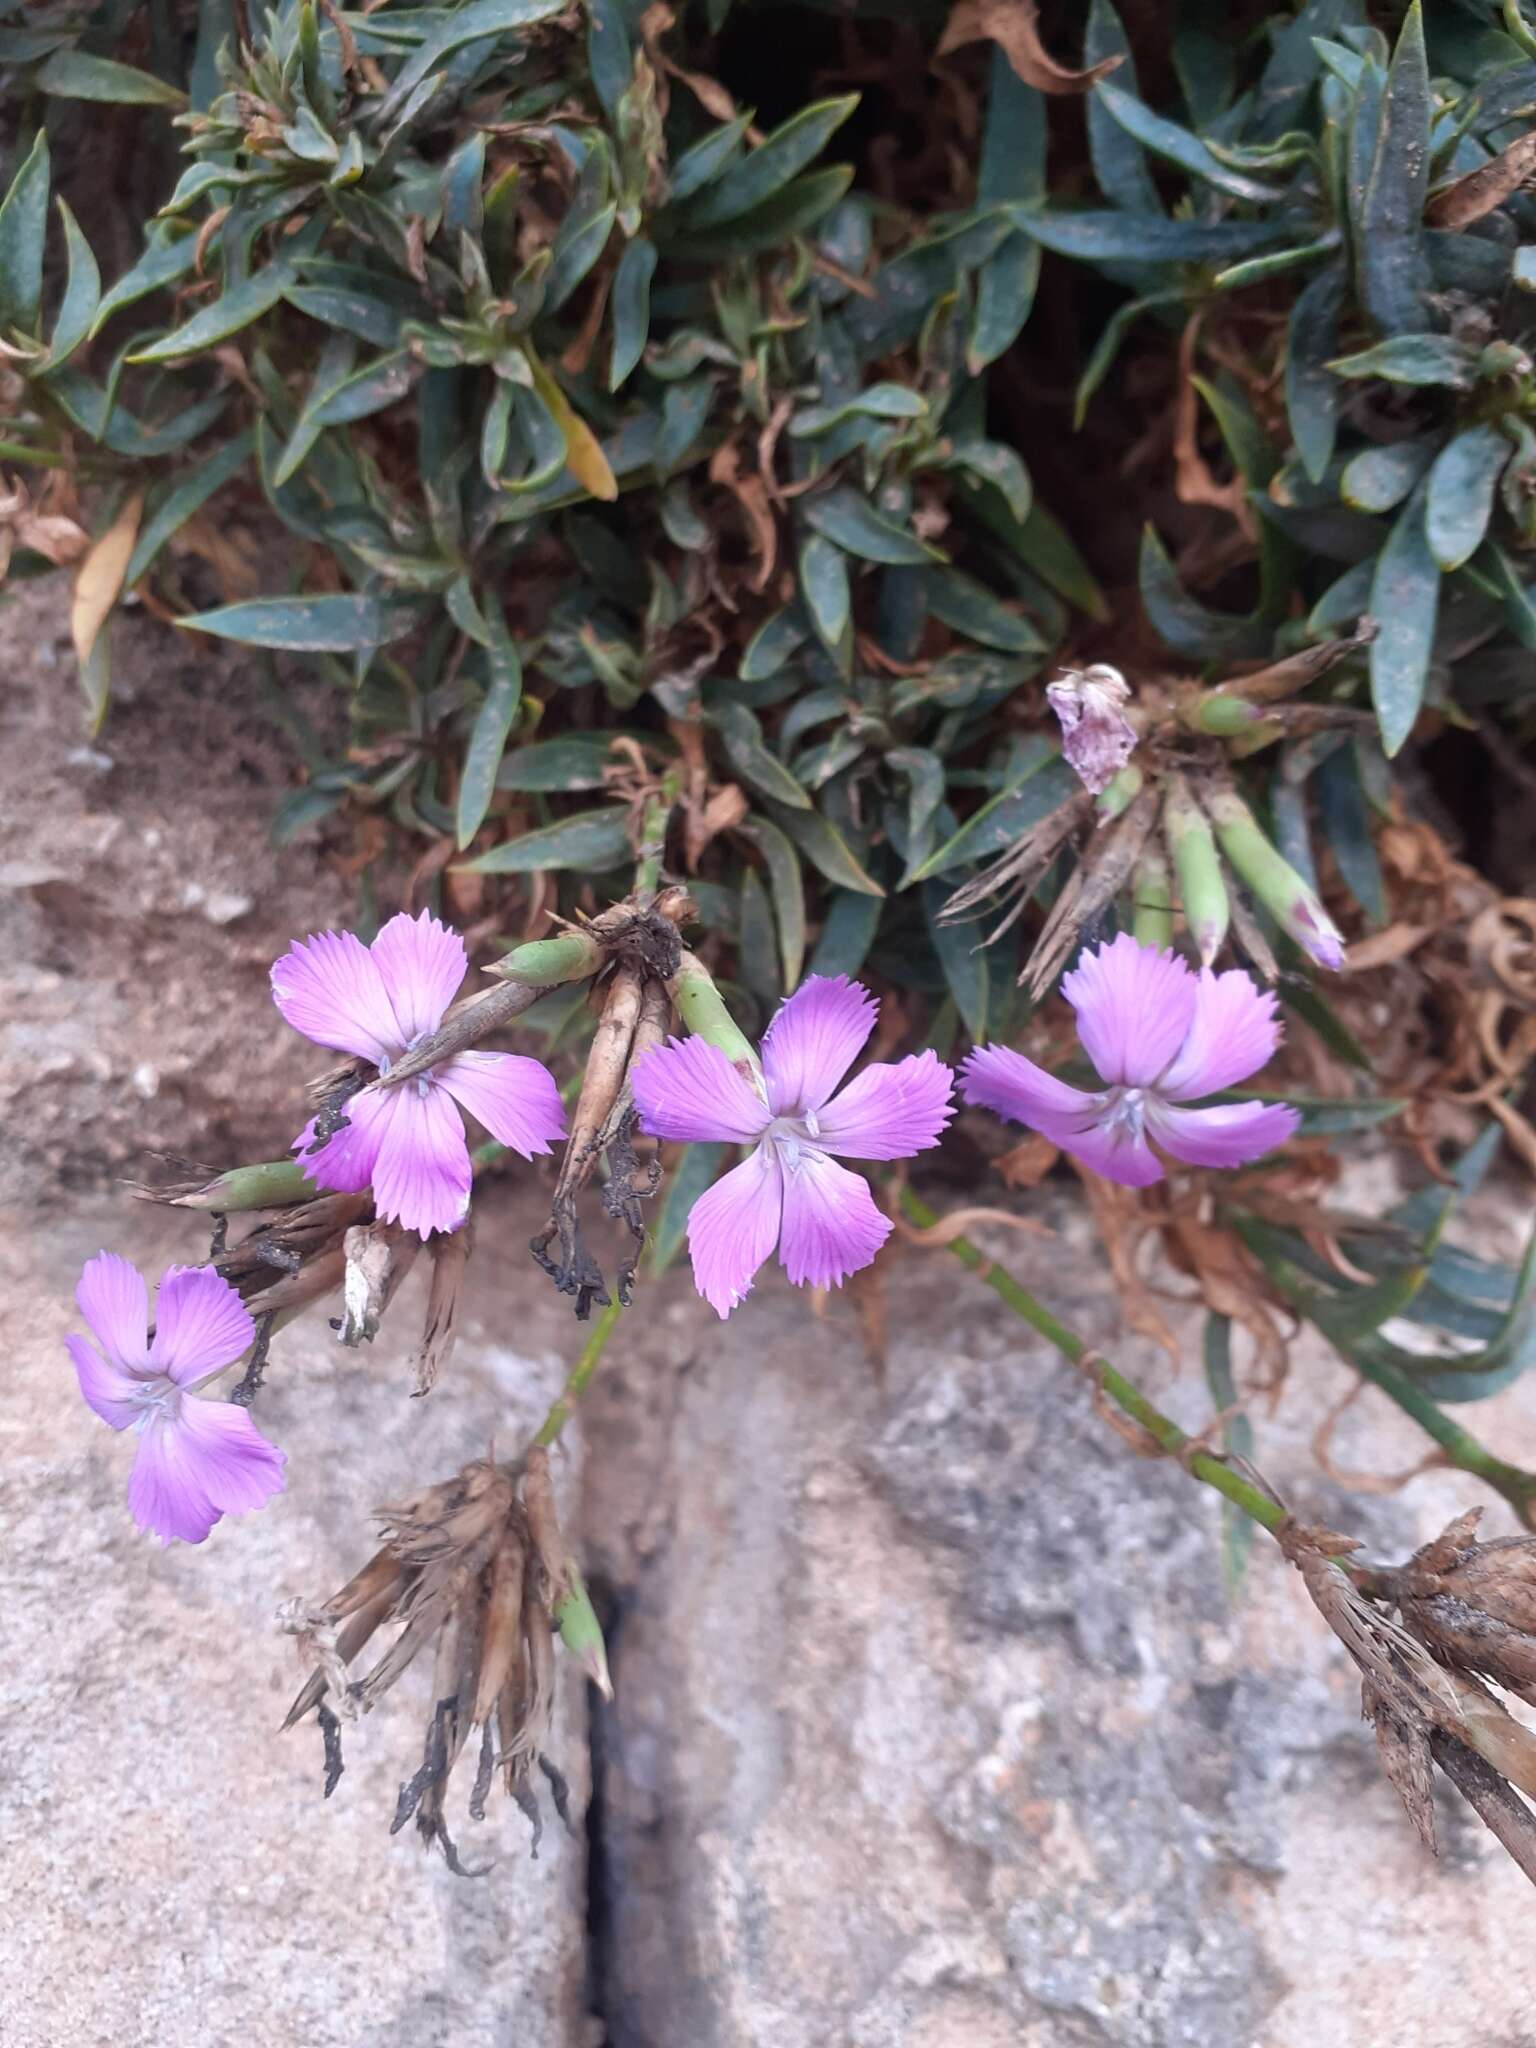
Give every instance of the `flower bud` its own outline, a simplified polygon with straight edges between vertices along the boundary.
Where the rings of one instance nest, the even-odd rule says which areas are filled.
[[[555,1628],[566,1650],[575,1657],[589,1679],[608,1701],[614,1697],[602,1631],[579,1569],[572,1563],[567,1563],[567,1590],[554,1606]]]
[[[1154,838],[1149,838],[1141,853],[1132,880],[1133,914],[1132,934],[1139,944],[1152,946],[1163,952],[1171,947],[1173,936],[1173,899],[1169,863],[1161,847]]]
[[[1210,967],[1226,936],[1230,914],[1228,893],[1209,820],[1200,808],[1182,775],[1170,773],[1166,779],[1163,824],[1178,883],[1178,893],[1202,966]]]
[[[585,931],[573,931],[554,937],[531,941],[514,949],[490,967],[489,972],[502,981],[524,987],[549,987],[582,979],[597,973],[608,955],[598,940]]]
[[[240,1167],[227,1171],[203,1185],[159,1195],[146,1189],[144,1198],[164,1200],[169,1205],[210,1212],[235,1212],[283,1207],[313,1201],[322,1193],[317,1184],[306,1176],[301,1161],[290,1159]]]
[[[1210,783],[1203,793],[1205,807],[1214,825],[1223,855],[1247,886],[1303,951],[1320,966],[1336,971],[1344,967],[1343,939],[1310,885],[1273,847],[1241,797],[1230,787]]]

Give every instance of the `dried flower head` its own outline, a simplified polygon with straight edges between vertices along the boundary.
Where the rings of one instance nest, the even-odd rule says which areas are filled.
[[[1046,688],[1047,699],[1063,730],[1062,752],[1087,789],[1096,795],[1102,793],[1125,765],[1137,745],[1138,734],[1123,711],[1132,694],[1121,672],[1100,662],[1080,671],[1067,670]]]
[[[467,1875],[445,1821],[447,1783],[473,1729],[481,1731],[468,1811],[481,1820],[495,1774],[531,1822],[535,1852],[543,1826],[532,1778],[536,1767],[548,1783],[557,1812],[567,1817],[566,1781],[546,1754],[555,1703],[555,1637],[579,1583],[560,1538],[546,1453],[535,1449],[519,1469],[482,1459],[402,1504],[378,1510],[384,1546],[342,1590],[317,1609],[291,1602],[281,1619],[306,1645],[316,1667],[294,1701],[284,1726],[316,1711],[324,1740],[326,1797],[343,1773],[339,1721],[369,1711],[426,1648],[433,1647],[432,1705],[419,1768],[402,1786],[390,1832],[414,1819],[423,1840],[438,1843],[454,1872]],[[354,1679],[348,1669],[380,1628],[393,1624],[401,1632],[363,1677]]]

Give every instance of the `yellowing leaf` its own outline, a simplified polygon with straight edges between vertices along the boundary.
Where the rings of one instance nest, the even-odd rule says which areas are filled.
[[[607,501],[616,500],[618,487],[610,466],[596,437],[570,404],[558,382],[530,347],[524,346],[535,389],[559,427],[565,442],[567,463],[573,475],[593,497]]]
[[[137,538],[143,506],[143,493],[135,493],[127,500],[109,528],[95,540],[81,562],[76,575],[71,610],[71,635],[82,670],[88,665],[95,643],[122,590],[123,578]]]

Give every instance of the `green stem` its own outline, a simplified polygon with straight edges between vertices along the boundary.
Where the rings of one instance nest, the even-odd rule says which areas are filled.
[[[1399,1368],[1371,1357],[1363,1347],[1358,1355],[1342,1353],[1361,1375],[1380,1389],[1442,1449],[1448,1464],[1477,1477],[1506,1499],[1526,1527],[1536,1527],[1536,1476],[1495,1457],[1479,1440],[1455,1422]]]
[[[1169,1455],[1177,1457],[1192,1476],[1216,1490],[1259,1525],[1274,1534],[1286,1519],[1286,1509],[1242,1478],[1219,1458],[1203,1451],[1189,1452],[1190,1437],[1134,1384],[1052,1314],[1031,1293],[963,1236],[950,1240],[945,1248],[978,1276],[1015,1313],[1075,1365],[1086,1368],[1103,1391]],[[930,1229],[941,1219],[906,1186],[899,1193],[900,1210],[916,1227]]]
[[[592,1328],[587,1340],[558,1397],[552,1404],[530,1448],[548,1448],[558,1439],[576,1403],[584,1392],[601,1358],[622,1311],[619,1302],[615,1299],[609,1302]]]

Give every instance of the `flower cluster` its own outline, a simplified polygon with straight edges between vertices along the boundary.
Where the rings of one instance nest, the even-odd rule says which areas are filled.
[[[848,1078],[875,1029],[878,1001],[850,979],[812,976],[780,1007],[757,1054],[729,1022],[710,983],[708,1004],[677,1000],[699,1030],[640,1051],[628,1070],[634,1113],[652,1138],[750,1148],[694,1204],[686,1226],[696,1288],[723,1319],[739,1306],[774,1251],[795,1286],[836,1287],[872,1262],[893,1229],[865,1177],[843,1161],[902,1161],[937,1145],[954,1114],[955,1075],[932,1051],[866,1065]],[[351,1056],[350,1091],[294,1141],[303,1176],[335,1194],[370,1195],[375,1218],[363,1235],[411,1233],[450,1247],[467,1215],[472,1173],[462,1111],[523,1157],[547,1153],[566,1125],[555,1081],[538,1061],[504,1053],[458,1051],[393,1085],[392,1066],[438,1031],[467,971],[463,940],[427,914],[391,918],[371,945],[332,931],[296,943],[272,968],[273,999],[286,1021],[316,1043]],[[1199,1167],[1244,1166],[1294,1134],[1299,1118],[1288,1105],[1250,1101],[1192,1107],[1256,1072],[1280,1040],[1274,1000],[1241,971],[1193,974],[1178,956],[1123,935],[1083,957],[1061,984],[1101,1088],[1072,1087],[1005,1046],[972,1052],[958,1077],[962,1097],[1029,1125],[1094,1171],[1135,1188],[1163,1177],[1162,1157]],[[256,1508],[282,1489],[284,1456],[258,1432],[246,1407],[195,1395],[254,1346],[258,1327],[235,1287],[212,1266],[171,1269],[161,1282],[152,1336],[146,1282],[125,1260],[105,1251],[84,1268],[76,1301],[96,1340],[67,1339],[85,1401],[112,1427],[139,1433],[128,1503],[140,1526],[167,1539],[201,1542],[221,1515]],[[262,1342],[246,1386],[258,1385]]]

